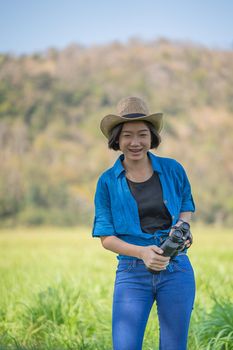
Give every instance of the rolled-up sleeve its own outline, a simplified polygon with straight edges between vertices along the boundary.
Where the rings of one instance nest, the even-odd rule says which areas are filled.
[[[115,235],[115,231],[114,227],[110,204],[110,199],[108,190],[107,186],[102,177],[100,177],[97,183],[95,197],[94,201],[95,207],[95,214],[92,232],[92,236],[95,237],[106,236],[110,236]]]
[[[191,187],[187,176],[185,171],[183,167],[181,165],[182,173],[182,201],[181,208],[180,212],[185,212],[189,211],[194,212],[195,210],[195,205],[191,191]]]

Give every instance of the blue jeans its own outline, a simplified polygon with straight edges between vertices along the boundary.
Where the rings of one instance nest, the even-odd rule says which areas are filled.
[[[189,324],[195,296],[195,283],[193,270],[187,255],[183,254],[172,259],[167,268],[158,274],[153,274],[148,271],[143,261],[138,259],[131,260],[123,259],[119,261],[117,268],[113,299],[112,328],[113,350],[141,350],[146,326],[152,305],[156,300],[160,331],[160,350],[186,350]]]

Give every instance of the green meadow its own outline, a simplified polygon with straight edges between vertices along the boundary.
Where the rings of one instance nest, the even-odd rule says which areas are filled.
[[[111,350],[111,303],[115,271],[117,263],[116,255],[103,249],[99,240],[91,238],[91,229],[83,227],[65,229],[53,228],[40,228],[5,230],[0,230],[0,350],[107,350]],[[188,350],[233,350],[233,232],[226,229],[197,226],[193,228],[194,243],[189,253],[195,271],[197,287],[196,301],[192,316],[189,338]],[[143,350],[158,350],[158,325],[155,305],[151,312],[145,335]]]

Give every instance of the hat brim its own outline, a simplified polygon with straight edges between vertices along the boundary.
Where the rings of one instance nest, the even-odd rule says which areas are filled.
[[[146,121],[151,122],[151,123],[155,128],[157,132],[160,132],[163,126],[163,113],[156,113],[150,115],[138,117],[131,118],[123,117],[111,114],[107,115],[102,119],[100,124],[100,128],[105,137],[109,139],[111,130],[117,125],[123,123],[133,121]]]

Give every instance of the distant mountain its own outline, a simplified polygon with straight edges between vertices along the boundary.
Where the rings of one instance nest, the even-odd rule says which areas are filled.
[[[104,115],[115,111],[116,103],[123,97],[131,95],[139,96],[145,99],[153,112],[161,111],[164,113],[165,125],[162,135],[162,144],[156,153],[162,156],[174,157],[184,165],[190,178],[197,209],[194,220],[227,225],[232,225],[233,198],[232,193],[233,171],[232,153],[233,145],[233,51],[210,50],[204,47],[161,40],[148,43],[133,39],[124,45],[116,42],[110,45],[87,48],[77,45],[72,45],[61,51],[50,49],[44,53],[20,56],[0,55],[0,157],[1,161],[0,184],[0,213],[2,225],[33,224],[73,225],[79,223],[91,223],[93,214],[93,195],[98,176],[107,167],[111,166],[118,154],[107,149],[106,141],[99,130],[99,122]]]

